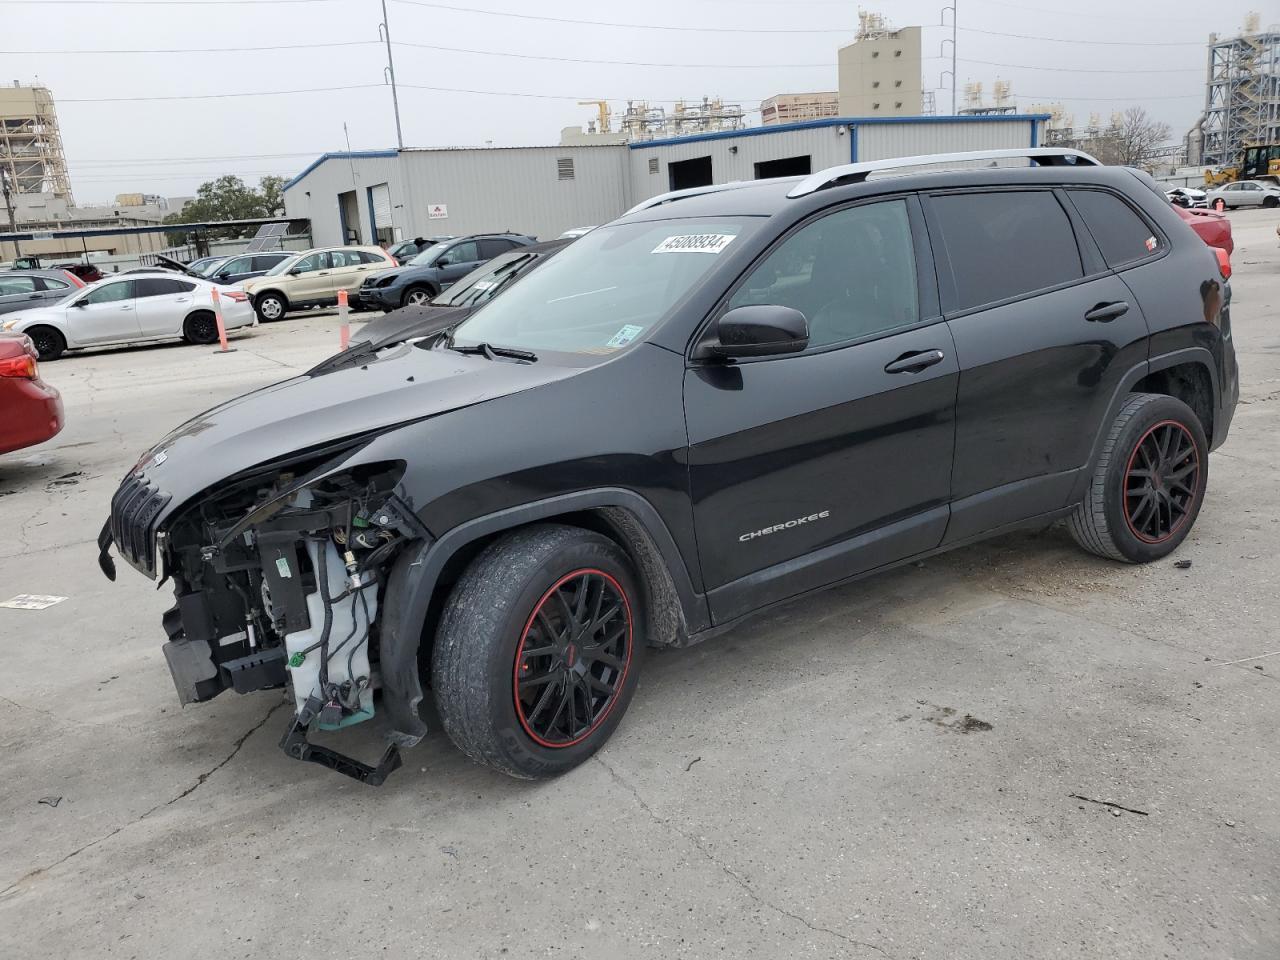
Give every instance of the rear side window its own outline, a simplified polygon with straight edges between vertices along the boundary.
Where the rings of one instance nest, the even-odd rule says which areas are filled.
[[[194,289],[194,284],[188,284],[175,279],[165,278],[142,278],[135,281],[135,289],[134,294],[135,298],[143,298],[155,296],[170,295],[189,291]]]
[[[1070,220],[1054,195],[1047,191],[1014,191],[1006,192],[980,192],[933,197],[931,203],[950,260],[955,287],[955,302],[949,305],[952,310],[962,310],[1023,295],[1082,278],[1084,273]]]
[[[361,262],[365,264],[382,264],[386,263],[386,259],[380,255],[367,251],[356,251]]]
[[[72,286],[67,282],[53,278],[39,278],[45,290],[49,291],[64,290]]]
[[[487,260],[507,252],[512,249],[514,245],[510,240],[492,238],[479,241],[480,249],[480,258]]]
[[[1094,190],[1071,190],[1069,195],[1084,220],[1089,231],[1097,243],[1108,266],[1114,268],[1154,256],[1161,250],[1161,242],[1146,222],[1121,199],[1111,194]]]

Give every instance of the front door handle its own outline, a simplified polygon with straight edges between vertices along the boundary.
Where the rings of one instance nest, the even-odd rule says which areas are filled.
[[[130,311],[134,308],[130,305],[125,305],[120,308],[120,310],[125,311]]]
[[[1127,313],[1130,305],[1125,300],[1107,303],[1099,303],[1085,314],[1086,321],[1108,323]]]
[[[28,296],[27,299],[32,300],[38,300],[43,299],[43,294],[35,293]]]
[[[900,373],[917,373],[942,361],[945,357],[944,351],[937,349],[912,352],[902,356],[886,365],[884,371],[891,374]]]

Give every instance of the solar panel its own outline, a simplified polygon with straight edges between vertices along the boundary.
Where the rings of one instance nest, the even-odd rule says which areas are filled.
[[[284,222],[261,225],[244,252],[247,253],[268,251],[280,248],[280,240],[287,232],[289,224]]]

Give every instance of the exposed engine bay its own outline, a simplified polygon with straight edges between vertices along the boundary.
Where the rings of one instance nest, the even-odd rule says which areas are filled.
[[[146,520],[159,493],[141,480],[123,485],[114,500],[103,556],[112,539],[129,563],[151,576],[173,580],[176,602],[164,615],[166,659],[183,704],[208,700],[229,689],[241,693],[288,686],[297,712],[280,746],[294,758],[313,761],[375,785],[401,763],[394,744],[375,768],[306,741],[306,729],[334,730],[367,721],[375,715],[375,691],[379,688],[378,653],[379,613],[391,561],[408,542],[425,538],[426,530],[395,491],[404,463],[374,463],[327,474],[328,457],[232,480],[169,519],[163,530],[152,533]]]

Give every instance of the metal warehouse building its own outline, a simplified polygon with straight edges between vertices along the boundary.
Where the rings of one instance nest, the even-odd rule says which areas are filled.
[[[319,246],[347,243],[388,243],[405,238],[511,230],[550,239],[568,229],[608,222],[641,200],[674,189],[733,181],[805,174],[842,163],[944,152],[1034,146],[1039,145],[1047,115],[878,118],[836,118],[667,139],[602,145],[508,148],[405,149],[324,154],[284,187],[287,216],[311,219],[313,242]]]

